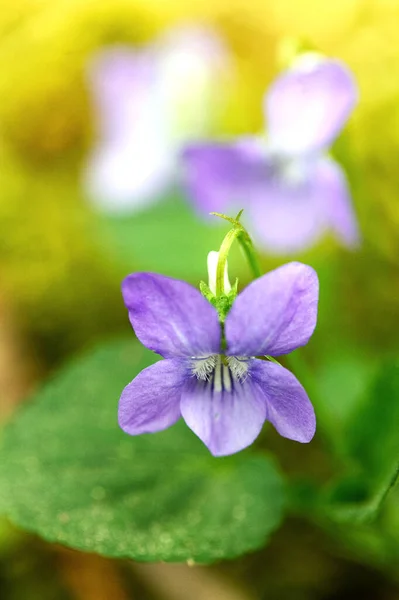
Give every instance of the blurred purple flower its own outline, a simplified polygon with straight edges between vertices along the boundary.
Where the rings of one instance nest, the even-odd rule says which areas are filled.
[[[357,100],[357,91],[353,78],[345,66],[338,61],[322,59],[306,53],[274,82],[265,97],[264,110],[268,125],[268,136],[255,136],[228,143],[200,143],[188,146],[183,155],[186,169],[186,182],[189,193],[201,212],[217,211],[230,212],[245,205],[245,211],[252,223],[252,232],[259,245],[271,253],[292,252],[312,246],[327,230],[331,229],[346,246],[351,247],[358,243],[358,229],[344,172],[338,164],[325,153],[344,125]]]
[[[188,26],[172,30],[154,43],[139,50],[128,47],[116,47],[105,50],[93,59],[89,68],[89,87],[93,98],[98,130],[98,143],[89,159],[85,172],[85,187],[89,197],[96,206],[108,212],[132,211],[155,200],[171,186],[177,177],[178,162],[182,147],[189,140],[205,134],[210,125],[213,104],[216,100],[216,84],[227,67],[227,52],[218,36],[211,30]]]
[[[318,297],[318,278],[312,267],[293,262],[279,268],[254,281],[237,296],[225,320],[223,341],[222,330],[216,309],[196,289],[185,282],[150,273],[134,273],[125,279],[122,286],[124,301],[128,309],[130,321],[140,342],[165,358],[142,371],[122,392],[119,407],[119,424],[124,431],[132,435],[155,432],[169,427],[182,416],[187,424],[216,457],[236,453],[251,444],[260,432],[265,420],[270,421],[282,436],[301,442],[309,442],[315,433],[315,415],[307,394],[294,375],[277,363],[259,359],[257,356],[286,354],[307,343],[316,325]]]

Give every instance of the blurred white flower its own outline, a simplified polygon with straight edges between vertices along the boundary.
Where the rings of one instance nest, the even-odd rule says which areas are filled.
[[[90,200],[99,208],[107,212],[131,212],[156,200],[169,189],[178,178],[179,170],[179,158],[182,147],[189,141],[209,134],[220,97],[220,83],[228,74],[230,67],[228,53],[221,40],[214,31],[192,26],[172,30],[150,45],[140,49],[128,47],[114,47],[103,51],[92,59],[89,68],[89,84],[97,119],[98,141],[85,168],[84,185]]]

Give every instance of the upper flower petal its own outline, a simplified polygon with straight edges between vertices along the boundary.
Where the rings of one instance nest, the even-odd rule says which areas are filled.
[[[280,435],[299,442],[307,443],[314,437],[316,422],[314,410],[305,390],[292,373],[280,365],[266,361],[254,360],[251,367],[251,377],[253,385],[258,384],[264,395],[267,407],[267,414],[266,419],[272,423]]]
[[[167,428],[176,422],[180,417],[180,401],[182,388],[187,376],[187,367],[177,359],[170,360],[162,360],[143,370],[123,391],[119,402],[118,421],[121,428],[127,433],[131,435],[156,432]]]
[[[140,128],[143,118],[146,122],[151,113],[157,119],[156,108],[160,108],[159,97],[156,91],[158,83],[158,74],[156,56],[150,48],[139,52],[129,47],[118,46],[103,51],[95,55],[90,62],[88,68],[88,82],[97,116],[99,132],[105,141],[112,141],[131,138],[135,136],[136,128]]]
[[[281,75],[272,85],[265,97],[265,109],[271,146],[278,152],[289,154],[307,153],[329,146],[341,129],[349,116],[357,100],[357,90],[353,77],[347,68],[337,60],[315,60],[313,56],[302,55],[289,70]]]
[[[228,354],[248,356],[267,355],[276,356],[286,354],[307,343],[316,327],[318,298],[318,278],[316,272],[309,266],[296,262],[291,262],[265,275],[249,284],[237,297],[225,321],[225,330]]]
[[[177,357],[202,356],[220,352],[221,330],[216,310],[195,288],[185,282],[154,273],[133,273],[125,278],[122,284],[122,292],[125,304],[128,309],[130,321],[138,338],[145,346],[167,358]]]
[[[213,121],[215,110],[224,97],[224,84],[228,80],[232,66],[228,49],[215,29],[202,25],[187,24],[174,27],[166,31],[154,44],[159,59],[159,94],[162,99],[167,124],[171,135],[179,144],[209,134]]]
[[[330,158],[324,157],[318,161],[317,170],[317,177],[322,192],[323,189],[323,204],[328,224],[342,242],[349,247],[356,247],[360,241],[360,235],[357,221],[349,191],[345,174],[340,165]]]
[[[203,213],[208,213],[212,211],[225,212],[240,208],[247,195],[248,188],[264,177],[267,168],[264,156],[265,151],[260,140],[256,138],[244,139],[237,142],[227,143],[204,143],[187,146],[182,155],[184,167],[184,183],[189,196],[194,202],[199,211]]]
[[[249,376],[243,383],[229,378],[226,367],[221,366],[222,370],[226,369],[223,375],[214,382],[199,380],[194,377],[186,383],[182,393],[181,406],[181,413],[187,424],[216,457],[236,453],[251,444],[260,433],[266,416],[266,404],[258,387],[253,386]]]

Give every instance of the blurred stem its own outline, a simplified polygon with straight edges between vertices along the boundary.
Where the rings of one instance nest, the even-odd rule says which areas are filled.
[[[225,293],[224,286],[224,276],[229,250],[236,239],[240,244],[252,272],[253,278],[261,277],[262,273],[256,252],[250,236],[239,220],[243,211],[242,209],[234,219],[221,213],[212,212],[211,214],[224,219],[233,224],[233,228],[228,232],[222,242],[219,252],[219,256],[216,275],[216,297]]]
[[[260,265],[256,252],[251,239],[248,233],[244,230],[240,232],[240,233],[237,239],[240,244],[242,248],[251,270],[254,280],[262,275],[262,271]]]

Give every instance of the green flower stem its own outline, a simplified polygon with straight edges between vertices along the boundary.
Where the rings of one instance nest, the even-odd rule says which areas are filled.
[[[254,278],[260,277],[262,273],[253,243],[248,233],[239,220],[243,211],[242,209],[235,219],[220,213],[212,212],[211,214],[224,219],[233,224],[233,228],[228,232],[222,242],[219,252],[219,256],[216,275],[216,297],[225,293],[224,284],[224,276],[228,254],[235,239],[240,243],[252,272]]]
[[[251,270],[254,278],[255,279],[263,275],[261,268],[258,258],[251,239],[248,234],[244,229],[240,233],[237,240],[240,244],[242,248]]]

